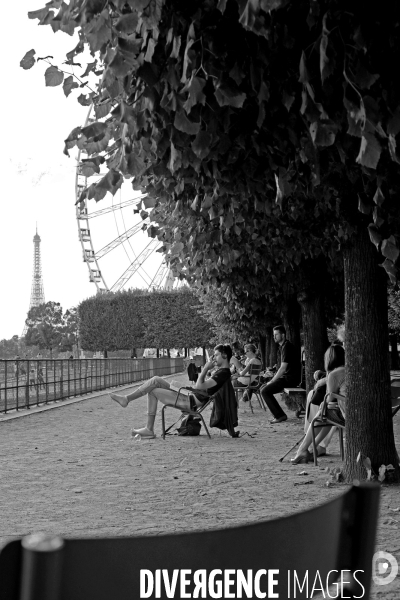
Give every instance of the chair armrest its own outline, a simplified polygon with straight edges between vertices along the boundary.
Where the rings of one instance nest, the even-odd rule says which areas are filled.
[[[339,410],[340,410],[337,402],[328,402],[326,406],[327,406],[328,409]]]
[[[346,400],[346,397],[342,395],[336,393],[330,392],[326,395],[329,396],[330,396],[330,398],[337,400]]]
[[[284,392],[289,394],[294,392],[297,393],[302,392],[306,393],[306,390],[303,388],[298,387],[296,388],[284,388]]]

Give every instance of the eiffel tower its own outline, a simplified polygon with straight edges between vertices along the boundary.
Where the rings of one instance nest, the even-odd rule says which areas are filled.
[[[41,260],[40,247],[41,239],[37,231],[37,225],[36,228],[36,233],[33,239],[34,247],[33,280],[32,278],[31,296],[30,301],[29,310],[33,307],[39,306],[41,304],[45,303],[45,299],[43,283],[42,277]],[[28,329],[26,323],[21,337],[24,337]]]

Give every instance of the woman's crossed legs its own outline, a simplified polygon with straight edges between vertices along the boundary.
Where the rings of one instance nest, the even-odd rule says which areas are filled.
[[[167,381],[160,377],[155,376],[143,384],[135,391],[127,396],[114,394],[110,394],[111,398],[125,409],[131,401],[139,398],[147,394],[147,426],[139,429],[132,429],[132,434],[150,438],[155,437],[154,430],[154,424],[157,411],[158,401],[165,405],[174,406],[182,410],[188,410],[190,406],[189,398],[187,396],[180,394],[178,400],[176,391],[170,389],[170,385]]]

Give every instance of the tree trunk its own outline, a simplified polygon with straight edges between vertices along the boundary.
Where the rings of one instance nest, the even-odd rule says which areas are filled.
[[[184,351],[184,357],[187,358],[188,356],[188,350],[185,346]]]
[[[301,308],[304,342],[306,387],[307,393],[312,389],[315,382],[313,376],[315,370],[324,370],[324,354],[329,344],[325,322],[324,304],[322,295],[318,291],[309,289],[301,292],[297,295]]]
[[[396,370],[400,369],[399,364],[399,356],[397,346],[398,341],[397,337],[397,333],[392,333],[389,337],[390,341],[391,353],[391,369]]]
[[[278,360],[278,345],[274,340],[273,336],[273,332],[271,332],[271,340],[269,358],[269,366],[273,367],[273,366],[277,364]]]
[[[206,348],[204,347],[202,347],[203,355],[203,365],[205,365],[207,361],[206,360]]]
[[[105,350],[104,349],[103,354],[104,359],[108,358],[108,352],[109,351]]]
[[[167,349],[167,357],[170,358],[170,349]]]
[[[282,313],[283,323],[285,327],[287,339],[291,341],[299,351],[299,360],[300,358],[301,341],[300,338],[300,328],[301,312],[299,304],[295,295],[292,295],[286,301]]]
[[[156,350],[156,357],[159,358],[160,356],[160,351],[158,347]]]
[[[390,394],[390,374],[388,356],[387,281],[385,272],[378,264],[378,254],[369,238],[365,227],[354,238],[350,247],[344,253],[346,332],[346,457],[344,471],[345,480],[349,482],[355,479],[365,479],[366,475],[363,459],[370,458],[373,471],[377,474],[381,465],[393,465],[395,469],[388,480],[393,481],[400,481],[400,472],[394,439]],[[361,460],[356,461],[360,452]]]
[[[270,363],[271,347],[272,342],[273,344],[272,327],[268,327],[266,333],[265,353],[266,355],[265,357],[264,368],[266,368],[273,365]]]
[[[259,341],[261,357],[262,363],[265,368],[266,362],[266,348],[267,338],[266,336],[259,333]]]

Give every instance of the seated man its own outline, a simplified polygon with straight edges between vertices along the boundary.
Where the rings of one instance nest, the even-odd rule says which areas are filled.
[[[175,406],[178,408],[186,410],[190,409],[190,401],[187,390],[182,390],[177,400],[177,392],[170,389],[170,385],[165,379],[155,376],[143,384],[134,392],[126,396],[114,394],[110,394],[111,398],[124,408],[133,400],[140,398],[147,393],[148,398],[147,403],[147,413],[148,417],[146,427],[138,429],[132,429],[132,435],[140,435],[142,439],[150,439],[155,438],[154,427],[158,401],[164,404]],[[197,380],[194,393],[196,405],[200,407],[213,395],[220,389],[231,376],[229,365],[232,354],[231,346],[219,344],[214,349],[214,354],[211,360],[205,364]],[[217,370],[213,372],[212,377],[206,380],[206,375],[209,370],[217,366]]]
[[[283,391],[285,387],[294,387],[299,383],[301,371],[300,354],[292,343],[286,339],[286,331],[284,325],[280,325],[273,328],[274,340],[280,345],[281,364],[277,372],[268,383],[261,388],[260,392],[264,400],[274,417],[271,423],[276,424],[287,420],[287,416],[278,403],[273,395]]]

